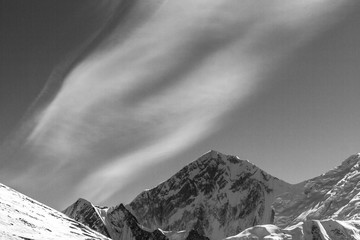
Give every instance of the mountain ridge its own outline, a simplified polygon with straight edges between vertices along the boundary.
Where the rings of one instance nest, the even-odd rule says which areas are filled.
[[[303,221],[310,220],[317,220],[327,218],[333,218],[339,220],[349,220],[360,219],[360,210],[358,206],[360,203],[360,183],[360,153],[351,155],[338,166],[319,176],[305,181],[297,186],[301,190],[292,195],[286,194],[279,196],[278,200],[274,202],[274,208],[279,216],[275,222],[276,225],[283,227]]]
[[[211,150],[188,164],[167,180],[153,188],[143,191],[131,202],[125,206],[138,220],[140,225],[151,231],[161,229],[169,235],[183,231],[188,235],[195,232],[211,239],[221,239],[239,232],[255,224],[271,223],[274,219],[274,214],[271,205],[277,194],[290,190],[291,185],[267,173],[248,161],[235,156],[223,154],[217,151]],[[114,224],[110,223],[106,227],[112,230]],[[76,214],[69,215],[76,218]],[[117,221],[122,221],[120,216]]]
[[[214,150],[210,150],[197,159],[188,164],[171,177],[153,188],[145,190],[139,194],[128,204],[123,206],[138,220],[138,224],[149,231],[159,230],[170,240],[208,239],[212,240],[229,239],[249,239],[253,237],[278,236],[273,239],[311,239],[313,229],[320,229],[317,234],[325,239],[330,236],[338,236],[334,232],[347,236],[346,229],[357,229],[360,213],[360,199],[357,182],[360,178],[360,153],[354,154],[342,161],[340,165],[318,176],[296,184],[291,184],[270,175],[247,160],[242,160],[235,156],[224,154]],[[121,218],[112,219],[121,222]],[[355,190],[349,192],[352,186]]]
[[[35,239],[57,239],[62,238],[78,240],[98,239],[131,240],[237,240],[263,239],[282,240],[288,239],[299,240],[360,240],[360,154],[355,154],[346,159],[338,166],[317,177],[312,178],[299,184],[291,185],[268,174],[249,162],[231,155],[227,155],[214,151],[210,151],[180,170],[177,174],[155,187],[139,194],[133,201],[126,205],[121,203],[112,207],[97,206],[81,197],[64,211],[65,215],[22,194],[0,183],[0,238],[12,240]]]

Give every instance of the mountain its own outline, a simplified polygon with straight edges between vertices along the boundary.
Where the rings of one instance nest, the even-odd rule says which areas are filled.
[[[346,159],[341,165],[319,176],[301,183],[296,186],[297,190],[280,195],[273,204],[276,213],[275,224],[282,227],[296,224],[303,221],[310,220],[332,219],[341,220],[360,220],[360,154],[355,154]]]
[[[331,239],[360,239],[360,154],[352,155],[337,167],[319,176],[295,185],[288,184],[266,173],[249,162],[230,155],[226,155],[215,151],[210,151],[195,161],[186,166],[172,177],[151,190],[147,190],[139,194],[132,202],[125,206],[121,204],[117,207],[110,208],[96,207],[84,200],[78,200],[84,204],[75,203],[66,210],[66,214],[95,229],[99,229],[104,234],[116,231],[118,235],[107,234],[114,240],[127,239],[145,240],[153,238],[121,238],[128,233],[131,225],[124,216],[128,214],[136,228],[149,233],[156,231],[161,234],[162,239],[177,240],[216,240],[225,239],[229,240],[264,239],[324,240]],[[117,208],[122,208],[122,214],[111,214]]]
[[[327,239],[341,240],[360,239],[360,154],[356,154],[343,161],[341,165],[319,176],[293,186],[292,190],[278,196],[273,205],[276,213],[275,216],[274,225],[260,225],[249,228],[235,236],[226,238],[228,240],[265,239],[275,239],[279,240],[292,239],[309,239],[329,240]]]
[[[107,211],[107,208],[96,207],[94,206],[88,201],[84,199],[81,198],[75,202],[72,206],[63,211],[65,215],[71,216],[74,220],[85,223],[88,226],[92,229],[95,230],[108,237],[110,237],[110,235],[106,227],[105,228],[104,215]]]
[[[55,210],[28,197],[0,183],[0,239],[9,240],[38,240],[42,239],[51,240],[59,239],[74,240],[103,240],[110,239],[94,231],[78,222]]]
[[[124,219],[124,211],[128,210],[138,221],[135,225],[148,232],[160,231],[170,239],[205,239],[216,240],[237,234],[249,227],[259,224],[272,223],[274,219],[274,212],[271,206],[277,196],[283,193],[290,191],[292,186],[266,173],[251,163],[245,160],[241,160],[237,157],[220,153],[215,151],[210,151],[185,167],[172,177],[151,190],[147,190],[141,193],[129,204],[122,208],[117,207],[105,208],[96,207],[86,201],[76,202],[64,211],[67,215],[95,229],[99,229],[104,234],[117,240],[128,239],[123,237],[132,228]]]
[[[161,240],[167,240],[168,238],[159,230],[151,231],[140,226],[136,218],[127,210],[123,204],[111,208],[96,206],[93,205],[88,201],[84,199],[79,199],[71,206],[64,210],[64,213],[78,221],[83,223],[93,229],[113,239],[124,240],[150,240],[154,239]]]
[[[360,240],[360,154],[352,155],[339,166],[319,176],[295,185],[288,184],[266,173],[249,162],[230,155],[226,155],[215,151],[210,151],[185,167],[172,177],[154,188],[141,193],[128,205],[120,204],[114,207],[106,207],[96,206],[84,199],[80,199],[61,213],[34,200],[0,183],[0,239],[32,240],[36,239],[103,240],[111,238],[115,240],[246,240],[254,239],[292,240]]]

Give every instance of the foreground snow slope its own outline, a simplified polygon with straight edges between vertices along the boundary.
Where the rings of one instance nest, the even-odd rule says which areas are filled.
[[[96,232],[61,213],[26,196],[0,183],[0,239],[7,240],[53,240],[57,239],[70,240],[106,240],[108,238]]]

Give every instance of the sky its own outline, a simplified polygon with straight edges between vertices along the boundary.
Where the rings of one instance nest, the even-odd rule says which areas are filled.
[[[184,166],[211,149],[247,159],[272,175],[291,183],[296,183],[321,174],[338,165],[350,155],[359,152],[360,134],[360,93],[359,69],[360,59],[360,3],[356,0],[309,0],[299,1],[271,0],[230,0],[226,1],[200,0],[99,1],[95,0],[65,2],[58,0],[43,1],[1,0],[0,5],[0,181],[36,199],[60,210],[82,197],[98,204],[112,205],[129,202],[144,189],[151,188],[170,177]]]

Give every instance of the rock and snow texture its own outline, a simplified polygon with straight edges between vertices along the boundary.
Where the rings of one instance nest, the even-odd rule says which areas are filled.
[[[63,211],[65,214],[99,232],[113,239],[120,240],[168,240],[167,236],[161,231],[157,229],[153,231],[144,228],[140,226],[136,218],[127,210],[123,204],[111,208],[95,206],[86,200],[80,199]]]
[[[108,238],[70,218],[63,214],[24,195],[4,185],[0,184],[0,239],[9,240],[56,240],[60,239],[73,240],[106,240]]]
[[[215,151],[211,151],[185,167],[171,178],[152,189],[142,192],[127,207],[122,204],[111,208],[95,206],[81,198],[63,212],[72,219],[0,183],[0,239],[18,240],[41,239],[74,239],[79,240],[91,239],[104,240],[110,237],[115,240],[244,240],[248,239],[299,240],[341,240],[360,239],[360,154],[352,155],[339,166],[320,176],[296,185],[291,185],[269,175],[250,163],[233,156],[225,155]],[[273,221],[277,225],[270,225]],[[87,227],[77,222],[84,223]]]
[[[271,223],[273,219],[273,213],[271,205],[277,195],[290,189],[291,185],[271,176],[249,162],[230,155],[225,155],[215,151],[210,151],[181,170],[171,178],[152,189],[143,192],[134,199],[128,206],[141,224],[150,229],[157,228],[175,231],[185,230],[189,231],[194,229],[202,235],[208,237],[212,240],[216,240],[236,234],[249,227],[259,224]]]
[[[210,151],[184,168],[168,180],[154,188],[141,193],[126,207],[136,218],[140,222],[137,225],[150,232],[162,229],[164,234],[170,239],[204,239],[217,240],[234,235],[249,227],[259,224],[273,223],[274,214],[271,205],[279,194],[290,191],[291,185],[269,175],[249,162],[230,155],[225,155],[215,151]],[[74,218],[95,229],[104,229],[104,225],[110,237],[116,240],[125,239],[123,235],[129,231],[124,219],[123,211],[117,211],[118,207],[106,209],[102,209],[93,206],[88,202],[84,204],[75,203],[64,212]],[[76,210],[76,205],[81,207]],[[105,234],[104,230],[100,231]]]
[[[107,208],[96,207],[94,206],[88,201],[84,199],[81,198],[74,203],[74,204],[62,212],[71,217],[77,221],[84,223],[92,229],[93,229],[108,237],[110,237],[109,233],[105,225],[105,220],[104,216],[107,212]]]
[[[282,229],[274,225],[260,225],[249,228],[242,232],[234,236],[227,238],[223,240],[251,240],[255,239],[260,240],[271,240],[269,239],[276,240],[360,240],[360,221],[356,220],[342,221],[329,219],[327,220],[310,220]]]
[[[341,165],[318,177],[306,181],[295,186],[293,191],[280,195],[275,202],[273,206],[276,212],[275,221],[276,226],[284,227],[308,220],[334,219],[339,220],[360,220],[360,154],[355,154],[344,161]]]
[[[228,240],[265,239],[283,240],[287,239],[300,240],[341,240],[360,239],[360,159],[360,154],[355,154],[348,158],[339,166],[322,175],[293,186],[292,190],[278,196],[272,207],[276,210],[274,225],[260,225],[249,228],[242,232],[232,237],[226,238]]]
[[[295,185],[291,185],[269,175],[249,162],[230,155],[225,155],[215,151],[210,151],[184,168],[172,177],[151,190],[147,190],[138,195],[130,204],[107,208],[93,206],[90,202],[81,199],[64,211],[66,214],[116,240],[142,240],[153,239],[154,233],[159,235],[154,239],[184,240],[257,239],[290,239],[297,240],[360,239],[360,182],[360,154],[353,155],[347,159],[339,166],[320,176]]]

